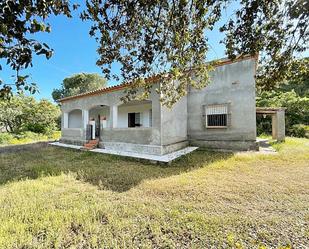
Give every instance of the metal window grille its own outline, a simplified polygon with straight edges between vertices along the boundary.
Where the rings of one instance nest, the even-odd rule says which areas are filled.
[[[229,121],[229,119],[228,104],[221,104],[219,105],[210,105],[205,107],[206,119],[206,127],[209,128],[223,128],[228,127]]]

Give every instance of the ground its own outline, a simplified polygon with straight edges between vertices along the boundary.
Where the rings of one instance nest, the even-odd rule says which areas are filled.
[[[279,151],[278,155],[239,154],[199,151],[194,152],[168,166],[158,165],[126,158],[53,147],[43,148],[39,150],[0,155],[0,248],[232,248],[308,248],[309,236],[308,224],[309,220],[309,140],[288,138],[286,143],[274,145]]]

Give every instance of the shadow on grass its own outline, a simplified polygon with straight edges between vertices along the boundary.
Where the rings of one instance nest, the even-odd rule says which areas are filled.
[[[124,192],[137,185],[143,180],[150,179],[162,178],[180,174],[186,172],[202,167],[204,167],[216,161],[226,159],[232,156],[232,153],[205,151],[199,150],[182,157],[170,165],[154,165],[147,161],[139,161],[135,159],[125,157],[87,152],[49,146],[49,147],[14,153],[0,154],[0,184],[2,184],[27,178],[32,179],[48,175],[58,175],[62,173],[74,172],[77,176],[77,178],[95,185],[102,189],[106,189],[119,192]]]

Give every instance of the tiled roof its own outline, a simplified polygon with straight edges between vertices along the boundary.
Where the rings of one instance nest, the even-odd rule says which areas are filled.
[[[84,93],[79,94],[72,96],[62,98],[57,101],[60,102],[64,102],[70,100],[88,96],[101,94],[104,93],[121,90],[126,88],[130,86],[132,82],[126,82],[116,85],[102,88]],[[233,60],[226,58],[218,60],[211,61],[211,63],[215,63],[216,68],[217,67],[225,65],[230,64],[244,60],[245,60],[253,58],[257,59],[258,54],[253,56],[251,55],[244,55]],[[156,75],[150,77],[144,80],[148,83],[155,83],[160,77],[160,75]]]

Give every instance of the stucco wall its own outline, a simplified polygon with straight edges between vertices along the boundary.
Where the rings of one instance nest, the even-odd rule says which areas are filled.
[[[68,115],[68,128],[82,128],[82,111],[80,110],[72,110]]]
[[[161,135],[162,145],[167,145],[176,143],[181,142],[187,140],[187,96],[186,96],[181,99],[170,109],[164,106],[161,107],[161,127],[162,133]]]
[[[210,84],[205,88],[201,90],[190,89],[188,96],[188,138],[194,145],[194,141],[255,141],[256,137],[256,118],[255,95],[255,81],[254,77],[255,73],[255,59],[249,59],[238,62],[218,67],[211,73],[212,79]],[[230,117],[231,123],[230,127],[222,129],[207,129],[205,124],[204,105],[223,104],[228,103],[230,107]]]
[[[150,127],[149,118],[149,113],[151,108],[152,110],[152,104],[150,103],[145,103],[147,104],[142,104],[126,106],[125,104],[118,107],[118,128],[128,128],[128,113],[140,113],[141,117],[140,115],[141,123],[142,127]]]

